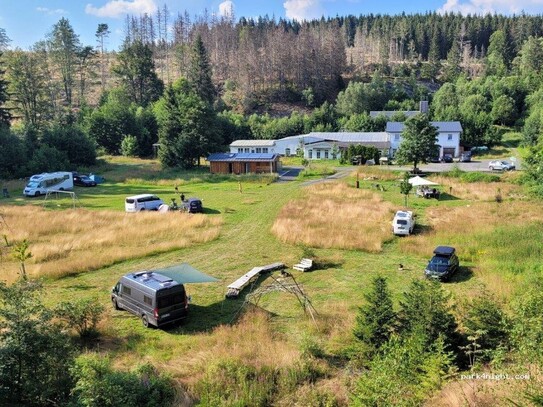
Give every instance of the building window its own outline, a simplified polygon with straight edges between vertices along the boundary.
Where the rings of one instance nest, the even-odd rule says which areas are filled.
[[[243,148],[238,148],[238,153],[243,153]]]
[[[291,152],[290,148],[286,148],[285,150],[285,154],[288,158],[290,156]]]
[[[317,149],[316,154],[316,158],[319,159],[321,158],[321,150],[319,149]]]
[[[324,153],[324,157],[325,159],[329,159],[329,150],[325,150]]]
[[[245,148],[244,152],[247,153],[251,152],[250,151],[250,149],[249,148]]]
[[[262,149],[260,148],[256,148],[256,153],[261,153],[262,151]]]
[[[308,158],[311,159],[313,158],[313,152],[310,148],[310,150],[308,150]]]
[[[448,134],[448,139],[450,142],[453,138],[453,135],[452,134]]]
[[[268,148],[262,148],[262,153],[268,153]]]
[[[251,153],[255,153],[255,150],[253,149],[252,148]]]
[[[394,136],[394,140],[397,141],[401,140],[400,139],[400,135],[399,134],[395,134]]]

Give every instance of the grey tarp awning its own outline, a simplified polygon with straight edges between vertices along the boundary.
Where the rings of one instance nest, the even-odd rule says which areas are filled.
[[[199,283],[216,282],[220,280],[205,274],[197,270],[190,265],[186,263],[181,264],[161,269],[156,269],[152,270],[152,271],[163,275],[172,279],[177,282],[181,284],[192,283]]]

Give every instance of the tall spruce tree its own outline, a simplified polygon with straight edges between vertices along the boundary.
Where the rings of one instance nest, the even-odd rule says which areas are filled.
[[[54,63],[61,75],[62,83],[64,91],[65,100],[68,105],[72,105],[73,88],[75,81],[76,72],[78,61],[78,54],[81,48],[81,44],[78,35],[76,35],[68,19],[61,18],[58,23],[54,25],[52,30],[48,37],[48,45],[51,57]]]
[[[6,72],[3,66],[3,62],[2,58],[3,54],[0,48],[0,126],[4,125],[9,127],[11,119],[11,115],[9,109],[5,105],[9,98],[8,92],[7,87],[8,89],[8,83],[5,79],[5,74]]]
[[[159,140],[160,144],[159,157],[163,166],[168,167],[178,167],[189,168],[200,163],[200,158],[217,149],[220,142],[216,116],[210,105],[193,92],[185,82],[181,81],[167,88],[164,95],[155,106],[155,111],[159,128]]]
[[[190,86],[199,97],[207,103],[212,104],[216,95],[216,91],[212,81],[212,72],[206,48],[200,35],[198,35],[194,43],[192,50],[190,68],[188,74],[188,78]]]
[[[377,276],[372,283],[372,289],[364,295],[367,302],[364,306],[360,307],[356,320],[356,325],[353,333],[358,339],[375,348],[379,348],[387,342],[394,331],[396,323],[396,314],[393,309],[393,304],[391,294],[388,288],[385,277]]]
[[[5,71],[3,63],[3,51],[10,41],[6,34],[4,29],[0,27],[0,125],[10,125],[11,115],[9,111],[5,106],[5,103],[9,100],[8,89],[8,83],[5,78]]]
[[[113,69],[113,73],[117,75],[127,90],[133,102],[141,106],[146,106],[150,103],[159,99],[163,92],[164,88],[164,84],[157,76],[153,59],[152,51],[149,45],[139,41],[130,42],[126,41],[123,47],[117,58],[117,64]]]

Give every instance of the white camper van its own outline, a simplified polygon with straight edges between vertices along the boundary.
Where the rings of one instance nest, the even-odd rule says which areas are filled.
[[[45,194],[49,191],[61,191],[72,190],[74,185],[73,182],[73,174],[70,172],[56,172],[52,173],[44,173],[31,176],[28,183],[24,189],[23,194],[26,196],[38,196]]]
[[[394,218],[393,223],[393,231],[394,235],[407,235],[412,234],[415,226],[415,219],[413,215],[413,212],[409,211],[397,211]]]

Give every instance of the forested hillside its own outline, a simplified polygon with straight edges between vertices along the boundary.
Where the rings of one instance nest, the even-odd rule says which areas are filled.
[[[415,110],[420,99],[430,99],[433,120],[460,120],[464,128],[462,144],[466,147],[499,142],[505,127],[512,127],[525,133],[527,144],[536,146],[541,130],[538,98],[541,76],[543,16],[522,15],[517,16],[438,14],[348,16],[302,22],[262,17],[255,19],[218,18],[206,14],[192,18],[186,13],[173,18],[165,5],[153,15],[126,16],[124,42],[119,50],[107,50],[109,31],[107,24],[98,24],[95,44],[82,44],[67,19],[61,19],[31,50],[10,49],[9,33],[1,29],[0,45],[3,52],[1,63],[0,101],[3,121],[13,126],[11,132],[1,134],[13,155],[26,157],[25,164],[4,158],[0,166],[2,176],[20,176],[47,168],[46,162],[57,161],[55,167],[92,164],[96,152],[148,156],[152,153],[152,144],[170,136],[168,146],[176,139],[174,150],[186,159],[169,161],[165,165],[193,166],[198,160],[182,150],[197,143],[199,154],[220,150],[236,138],[276,138],[313,131],[374,131],[383,129],[384,121],[369,119],[368,110]],[[194,105],[198,106],[190,120],[197,120],[207,132],[204,136],[188,132],[181,119],[167,130],[173,110]],[[86,146],[82,157],[74,157],[63,140],[62,132],[68,132],[74,144]],[[178,133],[183,135],[184,141],[176,140]]]

